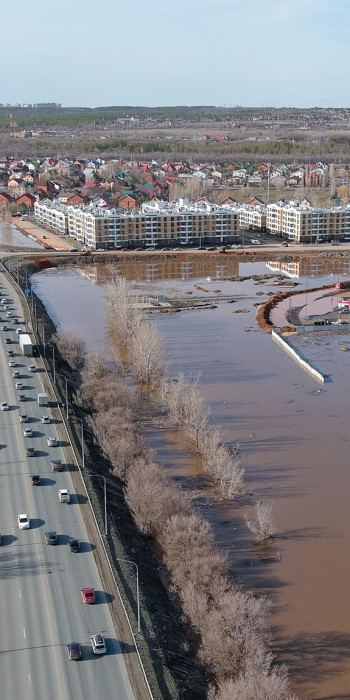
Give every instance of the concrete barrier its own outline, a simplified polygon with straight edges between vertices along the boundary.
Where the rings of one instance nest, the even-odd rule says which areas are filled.
[[[286,340],[286,339],[282,337],[281,332],[277,329],[273,329],[271,335],[272,337],[299,365],[319,382],[323,385],[325,381],[324,375],[311,365],[311,364],[301,357],[302,356],[296,352]]]

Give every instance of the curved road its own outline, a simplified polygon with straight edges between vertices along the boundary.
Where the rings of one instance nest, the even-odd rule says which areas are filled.
[[[42,390],[40,372],[30,373],[26,365],[36,362],[21,355],[14,324],[10,323],[0,305],[0,319],[10,330],[0,332],[0,402],[7,401],[11,410],[0,412],[0,529],[2,536],[0,551],[0,574],[1,584],[0,607],[0,662],[1,696],[10,700],[25,698],[29,700],[113,700],[133,700],[135,696],[129,681],[123,656],[129,650],[119,647],[108,605],[108,596],[103,590],[79,506],[79,497],[75,493],[67,465],[62,473],[51,472],[50,458],[65,458],[61,447],[52,448],[47,446],[47,436],[57,436],[55,424],[41,424],[40,415],[50,414],[50,408],[37,406],[37,393]],[[90,635],[100,631],[107,640],[107,655],[94,657],[90,644]],[[5,296],[13,300],[9,305],[16,318],[22,316],[12,290],[0,275],[0,297]],[[76,640],[83,645],[83,659],[78,662],[69,661],[65,644]],[[26,401],[19,403],[12,373],[15,368],[20,371]],[[96,590],[96,605],[83,604],[80,590],[88,585]],[[57,531],[59,539],[57,547],[45,545],[44,532],[51,529]],[[31,530],[18,530],[17,515],[26,512],[31,520]],[[71,504],[58,503],[58,488],[68,487],[72,493]],[[72,536],[77,537],[82,544],[80,553],[71,553],[66,540]],[[42,486],[30,486],[30,474],[40,473]],[[15,351],[16,368],[9,367],[7,351],[11,348]],[[25,457],[25,446],[34,446],[38,452],[35,457]],[[31,438],[23,438],[24,427],[31,427],[35,435]],[[28,413],[29,423],[19,423],[19,413]],[[12,339],[11,346],[4,343],[5,336]]]

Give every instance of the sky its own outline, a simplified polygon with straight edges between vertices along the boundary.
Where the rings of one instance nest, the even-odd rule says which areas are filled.
[[[44,0],[16,0],[15,6],[10,2],[2,3],[1,11],[0,74],[0,103],[60,102],[64,106],[142,105],[147,106],[176,105],[335,107],[348,106],[350,17],[350,0],[146,0],[102,0],[61,0],[55,4]]]

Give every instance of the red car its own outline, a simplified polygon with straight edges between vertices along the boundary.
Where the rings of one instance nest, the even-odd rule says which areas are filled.
[[[84,603],[91,604],[95,603],[95,593],[93,588],[83,588],[82,590],[81,588],[81,593],[83,600]]]
[[[281,243],[281,246],[284,247],[288,247],[288,243],[285,241]]]

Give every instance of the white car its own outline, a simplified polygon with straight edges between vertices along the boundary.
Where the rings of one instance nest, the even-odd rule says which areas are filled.
[[[30,519],[29,519],[27,514],[19,514],[18,517],[18,525],[19,529],[23,530],[24,529],[30,529]]]
[[[12,318],[12,311],[7,311],[6,313],[6,317],[10,318],[11,316]]]
[[[6,300],[7,302],[6,298],[2,298],[1,300],[1,304],[6,304]]]
[[[36,366],[33,364],[32,364],[28,366],[28,370],[31,372],[35,372],[36,370]]]
[[[28,421],[28,415],[26,414],[20,414],[19,417],[19,421],[23,423],[29,422]]]
[[[90,637],[91,642],[92,650],[94,654],[105,654],[107,650],[105,641],[104,637],[100,634],[95,634]]]
[[[23,433],[24,437],[33,437],[33,433],[32,429],[28,428],[24,428],[26,429],[23,429]]]
[[[14,370],[12,374],[13,378],[18,378],[20,377],[20,373],[19,370]]]
[[[57,439],[53,437],[48,437],[47,439],[47,443],[49,447],[53,447],[57,446]]]
[[[7,331],[7,325],[2,325],[1,328],[2,331]]]
[[[15,384],[16,389],[24,388],[23,387],[23,382],[21,381],[17,382]]]
[[[14,360],[10,360],[8,364],[10,367],[14,367],[16,366],[16,362]]]
[[[1,402],[1,403],[0,407],[2,411],[6,411],[9,410],[9,406],[8,406],[7,402]]]
[[[50,424],[51,418],[50,420],[50,416],[44,415],[41,418],[41,422],[44,424]]]

